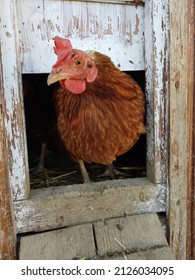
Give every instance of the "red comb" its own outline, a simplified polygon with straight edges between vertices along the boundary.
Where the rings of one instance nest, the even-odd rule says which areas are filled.
[[[57,61],[53,67],[57,66],[62,60],[66,58],[68,54],[72,51],[72,47],[71,43],[68,39],[62,38],[58,36],[55,36],[53,39],[55,44],[54,51],[55,53],[58,57]]]

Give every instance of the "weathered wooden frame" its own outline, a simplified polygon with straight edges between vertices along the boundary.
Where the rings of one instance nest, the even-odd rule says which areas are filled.
[[[169,7],[169,0],[161,1],[145,1],[145,49],[146,89],[147,123],[147,138],[148,142],[147,149],[147,175],[152,182],[157,183],[167,182],[168,170],[168,103],[169,81],[168,77],[169,73],[169,15],[168,11]]]
[[[169,98],[170,106],[169,115],[170,113],[169,144],[169,193],[168,214],[169,238],[170,244],[177,259],[187,259],[194,258],[195,239],[194,216],[195,211],[194,202],[195,189],[192,183],[192,171],[194,167],[193,163],[192,144],[194,143],[193,130],[194,126],[193,122],[194,102],[195,89],[194,91],[195,79],[194,40],[194,28],[195,4],[194,0],[187,1],[183,0],[179,1],[174,0],[170,2],[170,91]]]
[[[1,49],[2,53],[1,58],[3,78],[2,76],[3,94],[3,99],[5,108],[4,121],[7,144],[7,152],[8,158],[5,160],[8,162],[9,170],[9,175],[10,185],[14,199],[28,199],[30,189],[29,184],[29,178],[27,154],[27,150],[25,130],[25,125],[23,105],[22,82],[20,59],[20,53],[17,34],[18,32],[17,28],[16,1],[12,0],[10,1],[2,1],[1,18]]]
[[[7,159],[6,138],[4,124],[5,107],[2,98],[3,94],[2,79],[2,66],[0,63],[0,122],[0,259],[11,259],[15,258],[16,254],[16,250],[15,246],[16,240],[15,224],[13,212],[12,198],[11,191],[9,183],[8,174],[8,165],[6,159]]]
[[[193,39],[194,33],[188,28],[194,28],[192,21],[194,13],[194,1],[177,0],[169,1],[145,1],[145,10],[150,17],[146,18],[147,28],[145,36],[146,40],[146,75],[152,79],[146,79],[146,92],[148,115],[147,125],[148,129],[148,151],[147,160],[149,181],[146,177],[140,180],[122,180],[114,183],[110,187],[105,181],[105,186],[100,188],[95,184],[89,189],[85,185],[75,186],[81,199],[78,209],[82,215],[77,218],[75,213],[69,206],[75,202],[75,188],[63,187],[57,190],[53,188],[38,192],[29,190],[29,183],[27,157],[24,128],[25,124],[22,105],[21,68],[19,57],[20,52],[17,35],[16,1],[12,0],[7,1],[2,0],[1,24],[2,34],[1,38],[2,88],[2,102],[4,110],[0,111],[4,124],[1,129],[6,137],[6,144],[1,138],[1,160],[0,171],[7,175],[7,179],[3,180],[1,188],[4,206],[11,221],[13,216],[10,204],[11,194],[7,195],[10,191],[14,189],[14,204],[16,232],[37,231],[70,225],[74,222],[85,222],[96,217],[114,217],[119,215],[145,212],[165,212],[168,206],[168,221],[169,241],[174,253],[179,260],[191,257],[193,224],[186,222],[192,218],[190,198],[192,192],[191,171],[192,157],[192,103],[194,90],[193,83],[194,68],[193,63],[189,58],[193,53]],[[13,246],[15,233],[14,226],[11,222],[4,229],[5,231],[12,228],[12,242],[4,249],[4,253],[11,258],[15,257]],[[129,197],[129,205],[127,202],[125,210],[118,204],[113,208],[108,202],[125,196]],[[181,135],[187,135],[184,146],[178,138],[178,130]],[[93,197],[97,196],[104,201],[100,209]],[[72,221],[66,214],[66,208],[73,219]],[[171,30],[169,43],[169,22]],[[167,186],[171,187],[167,196]],[[170,51],[170,70],[169,67],[169,49]],[[8,161],[9,171],[6,169]],[[166,117],[169,109],[169,118]],[[2,241],[6,243],[6,237]],[[187,76],[190,70],[191,75]],[[184,104],[181,109],[180,104]],[[183,37],[179,37],[181,33]]]

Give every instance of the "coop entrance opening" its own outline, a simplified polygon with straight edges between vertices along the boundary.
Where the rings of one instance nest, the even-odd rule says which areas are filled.
[[[82,183],[82,178],[78,164],[73,161],[62,144],[58,133],[57,124],[57,116],[55,108],[55,91],[56,85],[47,86],[47,78],[48,74],[22,74],[24,106],[25,112],[26,128],[28,155],[30,178],[30,184],[31,188],[41,188],[53,186],[77,184]],[[146,135],[142,135],[133,148],[129,151],[121,156],[120,155],[114,163],[116,168],[125,174],[115,178],[123,178],[146,177]],[[103,177],[99,176],[105,171],[105,166],[93,163],[91,164],[86,164],[91,180],[95,182],[110,179],[109,177]],[[145,75],[144,71],[132,71],[127,73],[131,75],[138,83],[142,88],[143,92],[145,85]]]

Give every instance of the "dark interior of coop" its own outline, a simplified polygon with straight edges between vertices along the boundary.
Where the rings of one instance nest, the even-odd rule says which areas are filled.
[[[23,74],[22,76],[25,119],[27,144],[30,179],[31,188],[41,188],[53,186],[77,184],[82,183],[82,178],[78,164],[72,160],[61,141],[57,129],[57,117],[55,107],[55,84],[50,86],[47,85],[47,79],[48,73],[44,74]],[[118,157],[114,163],[115,168],[116,168],[124,174],[115,178],[127,178],[146,177],[146,135],[141,135],[141,136],[135,145],[126,153]],[[88,164],[86,162],[86,167],[90,175],[91,180],[94,182],[109,180],[112,178],[99,176],[105,171],[105,166],[94,163]],[[145,92],[145,71],[128,71],[127,74],[131,75]]]

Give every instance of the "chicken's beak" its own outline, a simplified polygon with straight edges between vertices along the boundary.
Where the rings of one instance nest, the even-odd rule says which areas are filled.
[[[68,73],[64,73],[60,71],[59,72],[55,71],[52,70],[52,71],[49,75],[47,79],[47,82],[48,86],[58,81],[67,79],[70,75]]]

